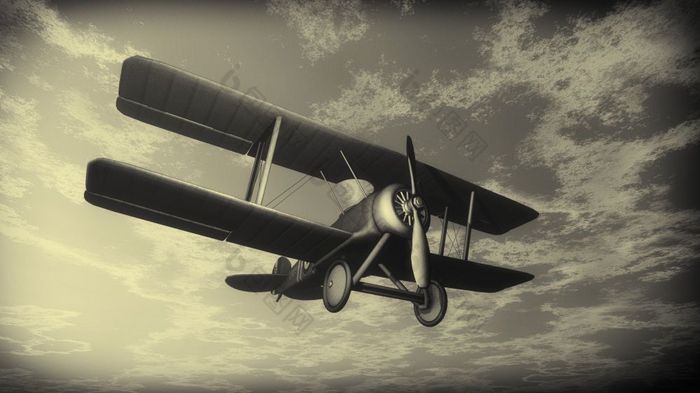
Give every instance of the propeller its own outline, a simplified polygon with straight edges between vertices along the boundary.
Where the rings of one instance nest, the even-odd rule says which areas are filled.
[[[424,289],[428,287],[430,281],[429,272],[429,250],[425,230],[423,227],[418,210],[424,207],[423,199],[418,195],[416,173],[414,148],[411,137],[407,135],[406,146],[406,153],[411,185],[411,193],[409,205],[412,211],[413,221],[411,241],[411,264],[415,281],[419,287]]]

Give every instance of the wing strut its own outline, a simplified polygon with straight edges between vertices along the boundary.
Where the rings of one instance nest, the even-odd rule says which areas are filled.
[[[251,174],[249,180],[245,196],[245,200],[249,202],[251,201],[253,192],[258,178],[258,173],[264,142],[259,140],[256,144],[256,148],[255,159],[251,170]]]
[[[258,205],[262,205],[271,167],[273,160],[280,129],[281,121],[282,120],[281,116],[277,116],[269,140],[269,146],[266,153],[265,158],[265,164],[260,185],[257,196],[256,202]]]
[[[473,208],[475,197],[474,190],[470,194],[470,198],[469,202],[468,213],[467,221],[465,231],[465,243],[463,259],[466,261],[468,261],[471,233],[471,228],[473,212]]]

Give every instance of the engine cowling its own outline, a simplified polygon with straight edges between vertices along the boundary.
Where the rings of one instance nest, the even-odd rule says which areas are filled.
[[[377,227],[380,231],[389,233],[404,237],[410,237],[413,220],[412,212],[410,206],[411,202],[410,198],[411,192],[407,187],[397,184],[393,184],[384,188],[375,196],[372,208],[372,212],[375,223]],[[430,222],[430,214],[427,206],[422,200],[419,206],[418,211],[423,227],[427,232]]]

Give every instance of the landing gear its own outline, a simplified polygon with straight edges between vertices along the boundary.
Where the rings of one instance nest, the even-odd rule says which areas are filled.
[[[436,326],[444,318],[447,307],[447,296],[444,287],[434,280],[431,280],[430,285],[425,289],[427,292],[427,305],[420,305],[414,302],[414,312],[416,317],[421,324],[428,327]],[[417,293],[424,295],[424,290],[419,288]]]
[[[334,313],[339,311],[344,307],[348,300],[350,295],[352,284],[352,274],[348,265],[345,261],[337,260],[331,264],[327,270],[323,284],[323,299],[324,305],[328,311]]]

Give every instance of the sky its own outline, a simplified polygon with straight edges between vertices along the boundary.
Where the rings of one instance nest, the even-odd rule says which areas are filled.
[[[425,392],[683,391],[699,387],[697,353],[700,348],[699,250],[700,48],[692,27],[700,13],[690,1],[615,3],[594,6],[584,2],[495,1],[454,4],[407,0],[382,3],[353,1],[163,2],[54,2],[0,0],[0,387],[1,391],[182,392],[342,391]],[[128,118],[115,109],[121,62],[132,54],[153,58],[246,92],[254,90],[266,100],[363,139],[402,152],[406,134],[413,136],[417,159],[529,205],[541,213],[538,219],[499,237],[474,232],[469,255],[476,261],[531,272],[535,280],[498,293],[486,294],[448,289],[449,307],[444,321],[432,329],[417,324],[410,304],[354,292],[343,311],[328,314],[321,301],[272,303],[269,296],[235,291],[223,282],[228,274],[270,271],[277,256],[127,217],[88,204],[83,198],[86,163],[99,156],[120,160],[241,198],[253,160]],[[327,225],[338,216],[325,184],[311,181],[276,208]],[[274,167],[267,196],[271,199],[300,178],[301,174]],[[336,185],[346,206],[362,197],[352,181]],[[448,253],[460,256],[464,228],[451,225]],[[440,219],[434,218],[428,240],[435,251]]]

